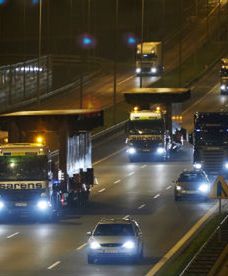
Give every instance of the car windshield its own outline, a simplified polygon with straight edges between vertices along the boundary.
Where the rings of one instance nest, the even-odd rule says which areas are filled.
[[[184,173],[183,175],[182,173],[178,179],[179,182],[193,182],[206,181],[206,179],[204,175],[199,173]]]
[[[132,134],[154,134],[159,135],[163,133],[165,126],[164,127],[164,122],[162,119],[158,119],[156,120],[143,120],[129,121],[128,128],[129,133]]]
[[[96,228],[94,234],[94,236],[134,236],[133,226],[130,224],[99,224]]]

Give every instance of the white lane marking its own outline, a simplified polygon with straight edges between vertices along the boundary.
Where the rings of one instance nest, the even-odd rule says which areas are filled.
[[[147,204],[143,204],[139,206],[138,209],[141,209],[145,207],[146,205]]]
[[[7,236],[7,239],[11,238],[19,234],[21,232],[15,232],[14,234]]]
[[[135,174],[135,172],[131,172],[127,175],[130,176]]]
[[[122,180],[119,179],[115,181],[114,184],[116,184],[120,182]]]
[[[213,93],[215,88],[215,85],[210,91],[198,100],[194,102],[194,103],[182,112],[182,115],[186,114],[187,112],[197,105],[206,98],[208,97],[208,95]]]
[[[161,196],[159,195],[161,194],[156,194],[153,198],[155,199]]]
[[[166,187],[166,190],[168,190],[172,188],[171,184],[170,186]]]
[[[104,158],[93,163],[93,165],[96,165],[114,156],[115,155],[116,155],[121,152],[125,150],[127,148],[125,147],[109,155]]]
[[[135,77],[135,75],[133,75],[119,82],[118,81],[118,85],[119,85]]]
[[[165,264],[185,243],[188,240],[192,237],[195,233],[208,219],[216,210],[218,208],[218,204],[217,204],[211,208],[207,213],[196,222],[188,232],[184,234],[184,235],[159,261],[159,262],[154,265],[149,271],[146,275],[147,276],[154,276]]]
[[[52,264],[52,265],[47,268],[48,269],[50,270],[61,263],[62,262],[58,261]]]
[[[77,250],[80,250],[86,246],[88,244],[86,243],[82,244],[81,246],[77,247],[76,251]]]
[[[129,215],[127,215],[122,218],[124,219],[128,219],[129,217]]]
[[[140,166],[140,168],[144,168],[148,165],[143,164],[145,165]]]
[[[105,188],[102,189],[97,192],[101,193],[105,191],[107,189]]]

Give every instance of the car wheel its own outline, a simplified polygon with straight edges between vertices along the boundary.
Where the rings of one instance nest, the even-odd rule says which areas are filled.
[[[88,264],[93,264],[94,262],[94,257],[90,255],[88,255]]]

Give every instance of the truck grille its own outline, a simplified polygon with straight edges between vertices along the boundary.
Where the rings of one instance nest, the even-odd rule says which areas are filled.
[[[203,162],[204,170],[211,174],[216,174],[221,172],[223,168],[225,159],[225,154],[224,149],[219,149],[215,150],[211,149],[210,150],[206,149],[203,149],[201,152],[202,159],[201,159]]]

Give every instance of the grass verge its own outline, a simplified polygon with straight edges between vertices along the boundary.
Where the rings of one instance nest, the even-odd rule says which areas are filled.
[[[226,214],[225,213],[220,215],[218,214],[212,217],[204,226],[193,238],[191,241],[189,241],[187,245],[181,250],[172,258],[166,264],[156,275],[157,276],[167,276],[165,275],[174,276],[179,275],[184,269],[198,251],[203,244],[207,241],[210,236],[215,230],[219,224],[224,218]]]

